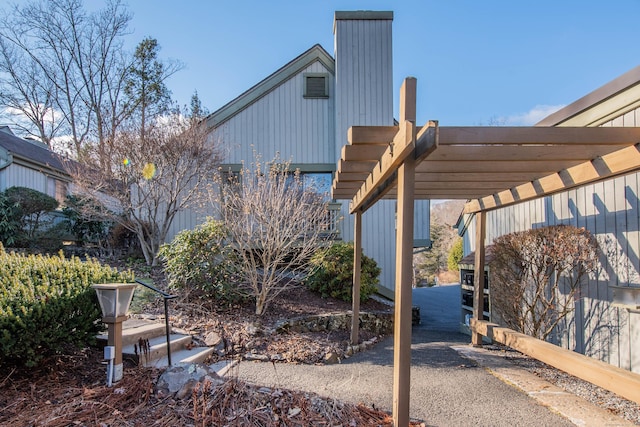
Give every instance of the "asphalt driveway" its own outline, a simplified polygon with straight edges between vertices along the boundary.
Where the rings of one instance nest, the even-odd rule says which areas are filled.
[[[459,286],[442,286],[434,288],[423,288],[414,290],[414,304],[421,307],[421,325],[413,327],[412,342],[411,393],[410,416],[424,421],[431,426],[573,426],[569,420],[553,412],[524,393],[500,380],[472,361],[463,357],[451,347],[468,345],[470,338],[458,332],[459,312]],[[339,364],[319,366],[242,362],[231,373],[245,380],[267,386],[304,390],[354,403],[362,403],[390,411],[392,407],[393,367],[393,338],[387,338],[366,352],[359,353]]]

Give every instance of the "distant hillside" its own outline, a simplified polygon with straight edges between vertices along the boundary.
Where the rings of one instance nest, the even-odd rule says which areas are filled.
[[[457,221],[465,203],[465,200],[450,200],[448,201],[432,205],[431,210],[431,217],[432,223],[435,223],[447,226],[453,226]]]
[[[456,223],[463,208],[465,200],[449,200],[449,201],[433,204],[431,208],[431,236],[433,243],[431,250],[418,253],[414,257],[414,262],[416,269],[416,280],[429,283],[433,283],[434,277],[438,275],[440,283],[449,283],[456,282],[458,277],[457,271],[452,272],[448,272],[447,261],[449,253],[453,244],[458,238],[457,230],[453,229],[453,225]]]

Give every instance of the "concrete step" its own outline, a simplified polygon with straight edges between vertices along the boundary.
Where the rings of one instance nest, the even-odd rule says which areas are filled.
[[[145,339],[151,339],[156,337],[165,336],[165,326],[163,323],[159,323],[136,319],[128,319],[123,322],[123,346],[129,346],[137,343],[140,338]],[[107,340],[107,333],[100,334],[96,337],[98,342],[106,344]]]
[[[168,366],[167,349],[165,330],[165,324],[138,319],[127,319],[123,324],[123,359],[130,360],[137,365],[141,358],[145,366],[162,367]],[[198,347],[190,348],[192,341],[191,335],[177,333],[173,333],[169,336],[172,359],[172,364],[201,362],[214,352],[214,348],[204,347]],[[149,341],[149,352],[145,355],[141,353],[140,349],[136,355],[135,347],[140,339]],[[107,333],[96,336],[101,344],[106,345],[107,339]]]
[[[215,349],[211,347],[194,347],[190,349],[185,348],[171,353],[172,361],[172,365],[195,363],[201,363],[215,351]],[[158,368],[163,368],[168,366],[168,358],[166,356],[153,360],[146,364],[146,366]],[[222,365],[220,369],[225,368]]]
[[[166,336],[163,335],[149,339],[149,352],[145,355],[140,355],[143,361],[150,361],[161,358],[166,356],[167,350]],[[175,334],[170,334],[170,345],[172,354],[185,348],[191,344],[192,340],[191,335]],[[123,357],[132,360],[136,363],[138,363],[138,357],[136,357],[135,348],[136,343],[132,344],[123,347]],[[141,353],[139,348],[137,353]]]

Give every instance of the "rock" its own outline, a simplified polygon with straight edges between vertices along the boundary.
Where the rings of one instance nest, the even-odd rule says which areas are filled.
[[[176,399],[180,399],[181,400],[188,397],[192,394],[193,390],[193,389],[198,382],[194,379],[189,379],[178,391],[175,395]]]
[[[213,331],[211,331],[205,335],[204,340],[205,344],[210,347],[216,346],[221,343],[222,339],[220,335],[217,333]]]
[[[326,353],[324,359],[324,363],[329,364],[334,364],[339,363],[339,358],[337,354],[335,352],[331,351],[331,352]]]
[[[246,332],[251,336],[256,336],[261,334],[262,333],[262,329],[260,325],[254,324],[249,324],[246,328]]]
[[[244,355],[244,359],[248,361],[259,361],[266,362],[270,360],[270,358],[268,355],[252,353],[247,353]]]
[[[157,381],[156,388],[159,396],[163,397],[170,394],[173,395],[187,397],[191,394],[194,386],[198,383],[208,380],[215,386],[222,384],[223,381],[212,368],[201,364],[191,363],[189,364],[178,364],[167,368]]]
[[[273,362],[280,362],[285,361],[285,357],[281,354],[273,354],[275,355],[271,355],[270,360]]]

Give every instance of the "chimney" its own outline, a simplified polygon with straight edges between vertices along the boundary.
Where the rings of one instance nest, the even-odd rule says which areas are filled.
[[[336,153],[340,153],[341,147],[347,143],[346,137],[348,128],[355,125],[379,125],[390,126],[394,124],[393,114],[392,35],[393,11],[336,11],[334,16],[335,74]]]

